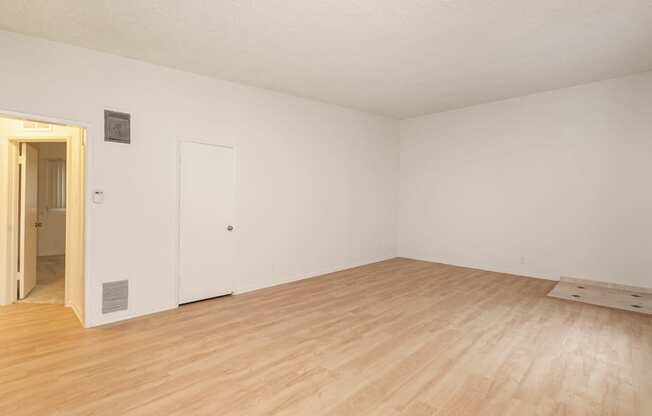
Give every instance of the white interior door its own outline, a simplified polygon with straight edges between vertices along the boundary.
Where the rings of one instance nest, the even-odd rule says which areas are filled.
[[[20,252],[19,283],[19,299],[24,299],[36,285],[37,271],[37,229],[40,225],[38,221],[38,148],[31,144],[21,143],[20,171],[20,237],[19,248]]]
[[[187,142],[182,142],[180,150],[180,222],[179,261],[179,303],[186,303],[233,293],[234,234],[235,186],[234,152],[233,148]]]

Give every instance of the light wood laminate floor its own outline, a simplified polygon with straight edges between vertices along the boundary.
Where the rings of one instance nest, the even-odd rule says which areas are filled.
[[[241,295],[188,305],[179,309],[91,330],[81,329],[71,311],[60,306],[23,304],[0,307],[0,415],[169,415],[392,415],[592,415],[652,415],[652,320],[649,316],[546,297],[554,282],[404,259],[396,259]]]

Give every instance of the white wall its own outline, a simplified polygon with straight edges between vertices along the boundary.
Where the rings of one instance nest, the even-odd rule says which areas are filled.
[[[0,31],[0,51],[3,60],[0,70],[0,110],[18,112],[72,120],[88,125],[89,154],[87,158],[87,190],[102,189],[105,193],[104,205],[87,204],[87,265],[86,308],[87,324],[94,325],[176,307],[177,172],[176,165],[178,140],[195,139],[236,146],[237,158],[238,267],[236,293],[395,256],[396,205],[398,169],[398,122],[390,119],[232,83],[218,81],[131,60]],[[132,113],[132,145],[103,143],[103,109],[112,109]],[[131,279],[129,311],[102,315],[100,309],[101,283],[126,278]]]
[[[39,150],[38,193],[39,220],[43,225],[38,230],[38,256],[44,256],[65,255],[66,229],[66,214],[65,210],[58,210],[50,209],[48,203],[50,183],[48,173],[48,160],[66,160],[66,143],[42,143],[37,145]]]
[[[401,122],[399,255],[408,257],[553,279],[570,276],[652,288],[652,72],[412,119]]]
[[[202,77],[131,60],[0,31],[0,52],[4,58],[0,70],[0,110],[76,121],[88,127],[87,190],[101,189],[106,193],[104,205],[92,205],[87,194],[87,265],[86,308],[87,324],[94,325],[176,307],[177,171],[177,142],[183,139],[195,139],[237,147],[238,262],[236,293],[396,256],[396,233],[398,228],[399,255],[554,279],[563,275],[652,287],[648,271],[652,269],[652,195],[649,184],[652,173],[652,73],[534,95],[401,122],[399,150],[397,121],[321,103]],[[100,314],[101,283],[126,278],[131,279],[129,311],[105,315]],[[132,145],[106,143],[102,141],[104,108],[132,113]],[[0,142],[0,169],[6,165],[6,144]],[[400,199],[398,192],[400,154]]]

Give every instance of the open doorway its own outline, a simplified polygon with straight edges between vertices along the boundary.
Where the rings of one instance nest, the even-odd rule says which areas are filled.
[[[27,303],[54,304],[65,304],[66,181],[67,142],[22,142],[20,146],[18,191],[19,219],[18,300]]]
[[[85,131],[82,127],[54,124],[10,117],[0,116],[0,144],[3,149],[0,159],[7,162],[2,167],[4,177],[0,186],[6,190],[0,198],[0,226],[5,218],[7,227],[0,227],[1,242],[7,242],[6,248],[0,255],[0,266],[6,266],[7,278],[4,284],[6,295],[5,303],[59,304],[71,307],[83,324],[84,320],[84,189]]]

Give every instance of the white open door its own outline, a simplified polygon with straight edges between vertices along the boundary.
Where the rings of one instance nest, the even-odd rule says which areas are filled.
[[[233,265],[235,249],[234,244],[235,177],[234,154],[233,148],[187,142],[183,142],[180,148],[180,211],[179,272],[179,304],[230,294],[233,290]]]
[[[19,283],[19,299],[24,299],[36,285],[37,265],[37,229],[40,225],[38,219],[38,148],[31,144],[21,143],[20,172],[20,212],[19,267],[18,279]]]

